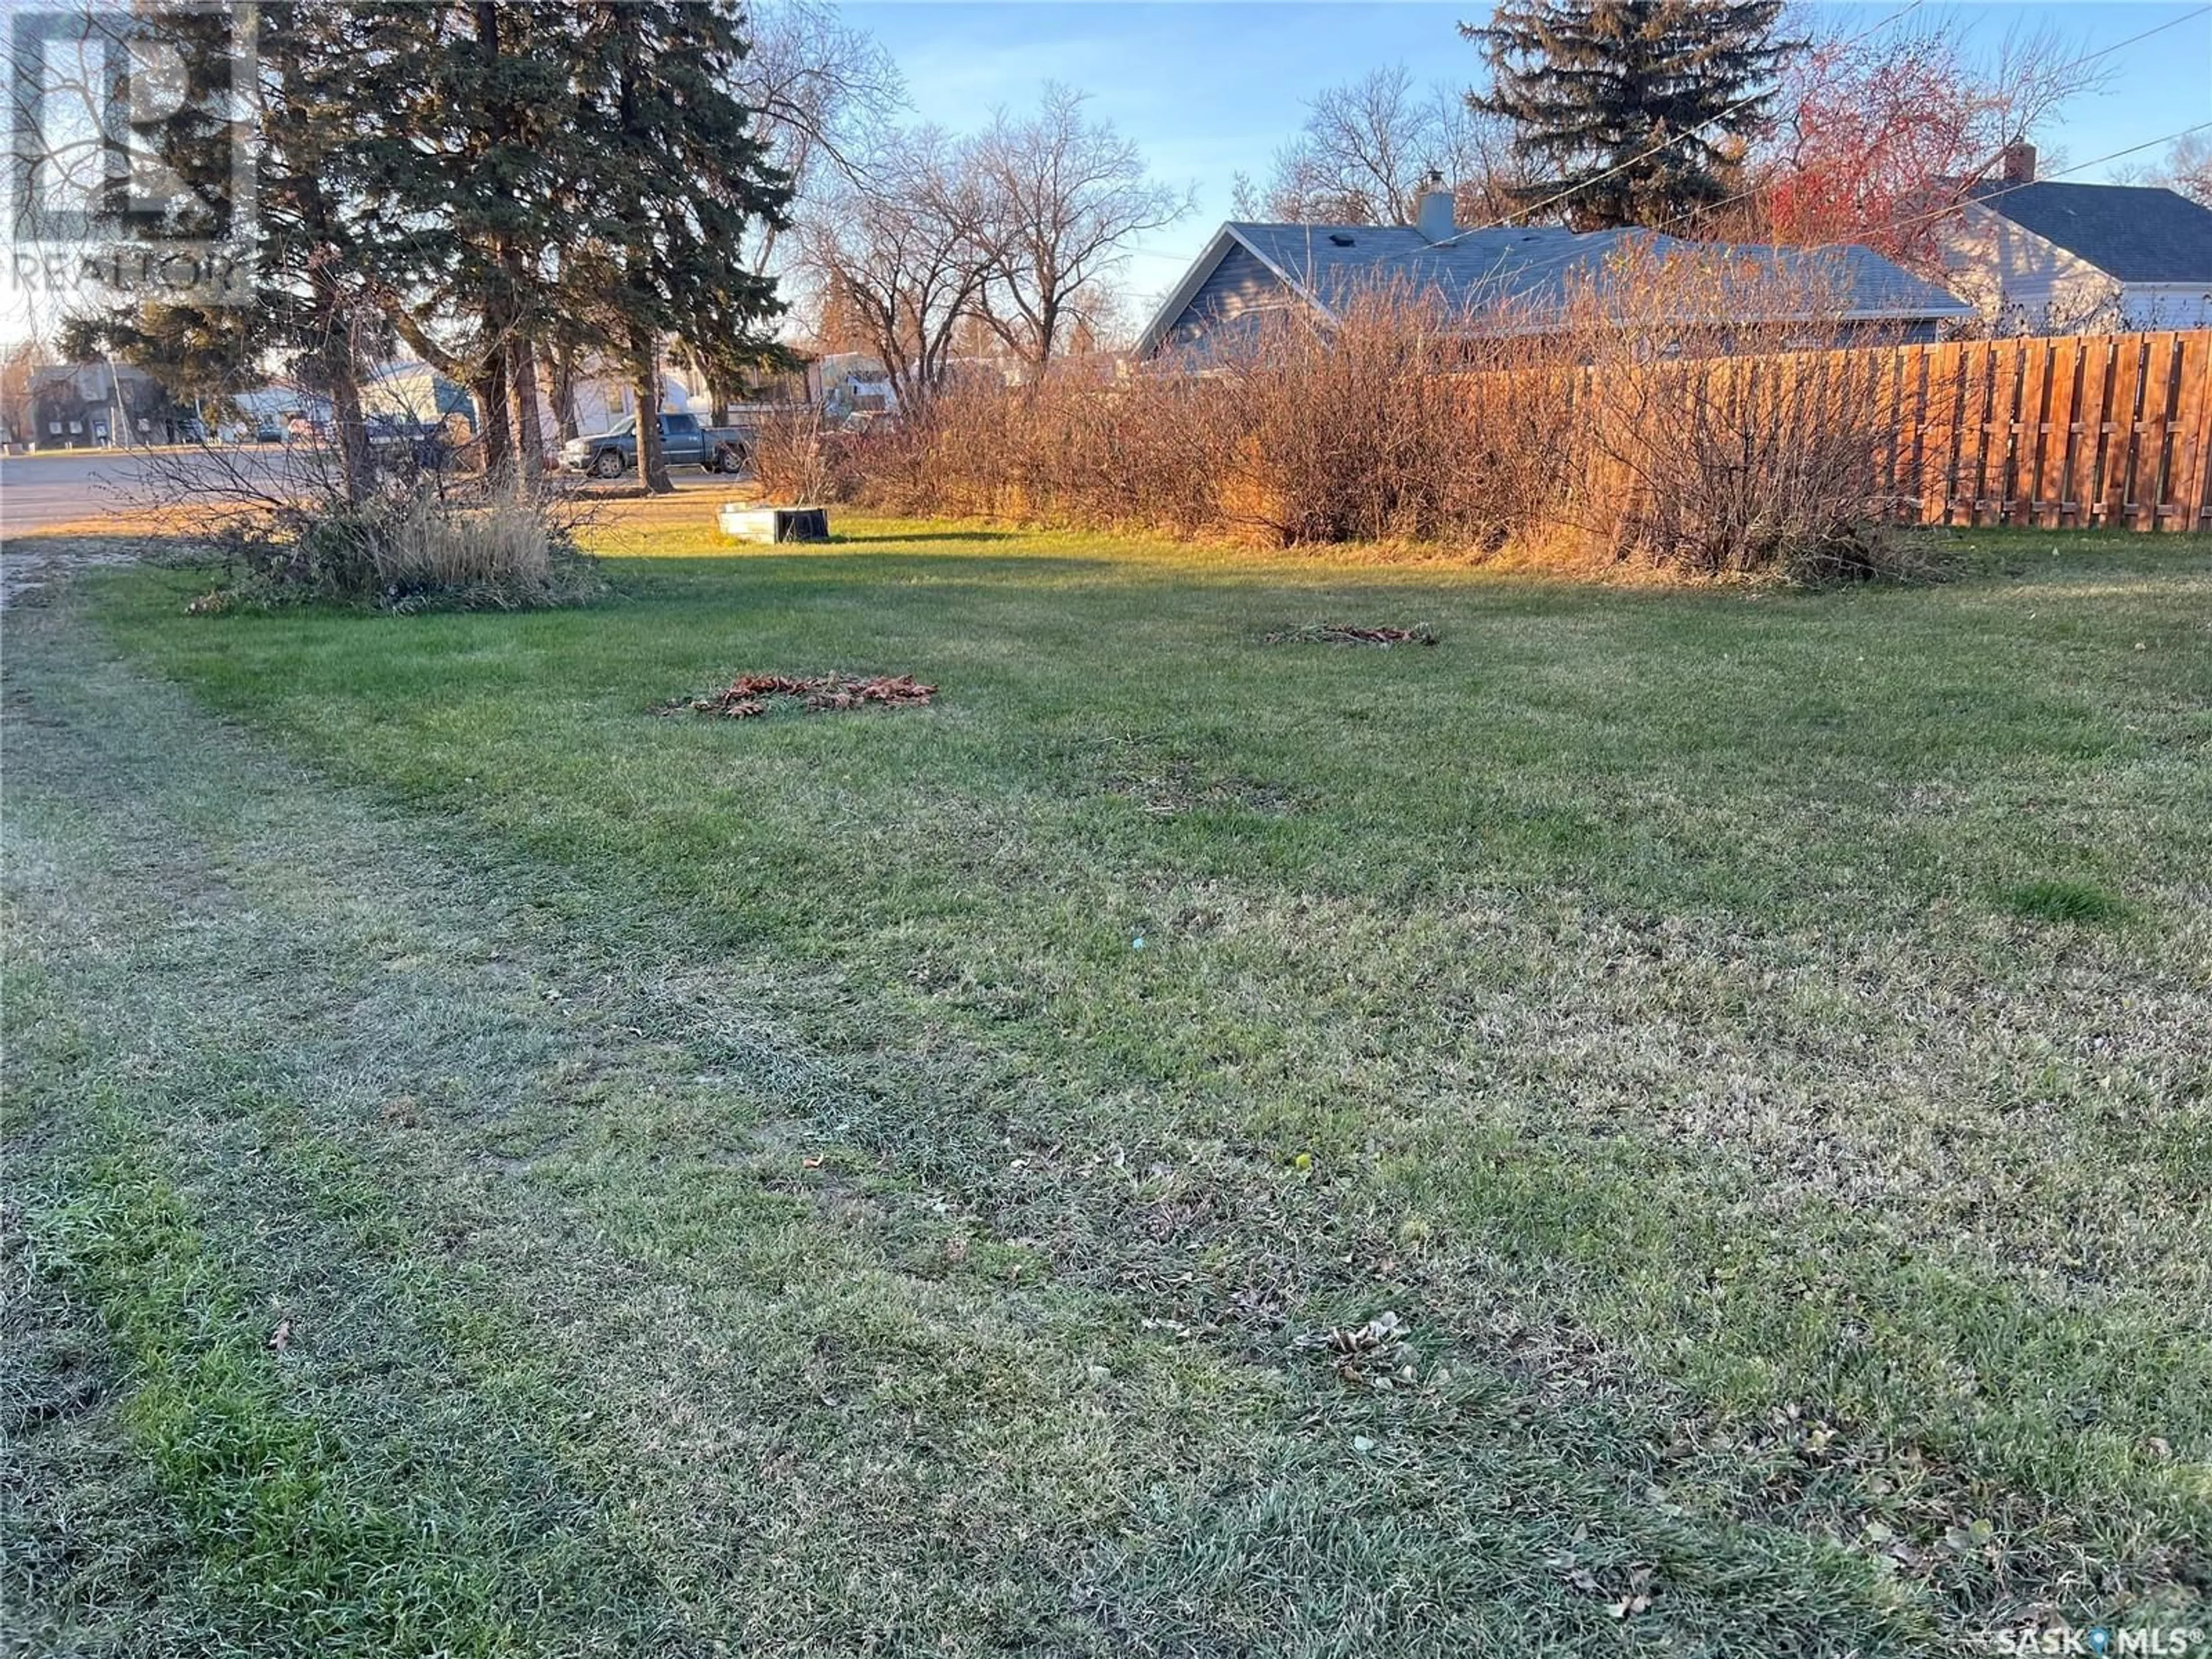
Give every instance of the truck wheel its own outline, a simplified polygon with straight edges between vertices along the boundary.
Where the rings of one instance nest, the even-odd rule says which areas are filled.
[[[593,476],[604,479],[611,479],[620,477],[624,470],[623,459],[619,452],[611,449],[600,452],[594,459],[591,470]]]
[[[713,471],[725,474],[735,474],[744,471],[746,457],[742,447],[732,445],[723,445],[719,447],[714,459]]]

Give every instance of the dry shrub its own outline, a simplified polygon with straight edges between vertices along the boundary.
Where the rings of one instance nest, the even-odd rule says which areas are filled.
[[[519,609],[580,603],[602,591],[593,562],[578,550],[574,532],[592,504],[565,495],[550,483],[539,488],[412,471],[380,474],[372,489],[354,501],[292,498],[231,514],[221,531],[234,575],[226,587],[200,602],[202,611],[299,601],[336,602],[402,611],[438,609]]]
[[[1904,561],[1908,545],[1887,526],[1896,503],[1884,499],[1901,416],[1885,354],[1835,348],[1881,344],[1868,333],[1846,334],[1840,290],[1823,266],[1801,259],[1784,268],[1759,255],[1703,250],[1666,256],[1638,254],[1571,300],[1571,333],[1584,359],[1577,483],[1565,515],[1588,547],[1616,559],[1707,575],[1758,573],[1813,580],[1881,573]]]
[[[1254,324],[1238,344],[1198,365],[1153,365],[1115,380],[1078,364],[1034,384],[1008,388],[994,379],[950,381],[898,425],[855,445],[849,486],[861,500],[901,512],[1229,538],[1276,546],[1358,541],[1422,543],[1564,562],[1627,562],[1686,573],[1829,576],[1880,568],[1891,556],[1880,493],[1896,417],[1876,355],[1820,356],[1844,336],[1840,302],[1822,287],[1818,266],[1703,251],[1626,259],[1540,313],[1479,303],[1480,324],[1429,294],[1385,285],[1353,295],[1327,323],[1282,313]]]
[[[810,404],[778,408],[762,416],[754,424],[750,454],[754,477],[766,501],[781,505],[823,504],[850,500],[859,486],[855,459],[864,434],[830,426],[820,410]]]
[[[989,378],[951,380],[896,432],[872,435],[862,451],[861,488],[869,501],[896,510],[1229,537],[1279,545],[1357,540],[1439,541],[1495,547],[1541,510],[1558,486],[1553,455],[1565,409],[1556,388],[1519,373],[1554,357],[1557,345],[1537,337],[1472,337],[1433,297],[1387,288],[1358,296],[1327,329],[1290,316],[1273,319],[1200,374],[1149,371],[1115,380],[1088,365],[1065,366],[1040,383],[1009,388]]]
[[[551,530],[531,503],[514,497],[494,497],[475,505],[454,506],[441,499],[435,489],[419,487],[367,520],[374,532],[367,538],[367,548],[380,588],[449,589],[508,585],[527,586],[543,584],[550,574]]]
[[[1222,380],[1223,409],[1237,434],[1222,507],[1237,526],[1279,544],[1345,541],[1436,542],[1493,549],[1537,520],[1551,505],[1557,489],[1556,447],[1570,410],[1545,372],[1559,343],[1542,336],[1506,332],[1476,334],[1433,298],[1388,287],[1357,295],[1328,329],[1287,319],[1264,332]]]

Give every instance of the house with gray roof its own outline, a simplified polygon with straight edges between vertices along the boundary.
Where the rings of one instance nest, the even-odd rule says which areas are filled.
[[[1437,181],[1419,200],[1415,226],[1334,225],[1232,222],[1224,225],[1158,310],[1139,340],[1136,356],[1203,362],[1252,337],[1268,318],[1301,310],[1327,321],[1362,289],[1389,284],[1434,298],[1468,318],[1470,331],[1539,329],[1562,314],[1572,296],[1677,254],[1705,252],[1778,280],[1745,285],[1773,303],[1789,292],[1819,291],[1846,325],[1907,341],[1934,339],[1944,323],[1972,318],[1972,307],[1869,249],[1852,246],[1802,251],[1763,246],[1695,243],[1638,228],[1579,233],[1556,227],[1460,228],[1453,219],[1453,194]]]
[[[2166,188],[2037,180],[2033,147],[2021,143],[2008,149],[2001,178],[1966,187],[1957,210],[1937,225],[1936,237],[1948,280],[1999,331],[2036,334],[2113,330],[2188,329],[2212,326],[2212,210]]]

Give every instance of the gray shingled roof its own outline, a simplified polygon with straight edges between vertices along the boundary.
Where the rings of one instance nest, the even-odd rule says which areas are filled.
[[[1921,319],[1970,316],[1967,304],[1863,246],[1796,251],[1757,245],[1726,246],[1690,242],[1634,228],[1578,234],[1558,228],[1502,228],[1466,232],[1440,244],[1430,244],[1416,228],[1237,222],[1226,228],[1260,256],[1333,309],[1352,287],[1375,280],[1401,280],[1440,295],[1447,303],[1480,310],[1506,301],[1541,312],[1565,301],[1571,283],[1601,277],[1608,261],[1636,244],[1648,244],[1660,258],[1679,252],[1719,252],[1788,275],[1820,278],[1832,284],[1846,310],[1855,315]]]
[[[1994,182],[1976,187],[1970,195],[1988,209],[2083,259],[2118,280],[2133,282],[2212,282],[2212,211],[2166,188],[2049,182],[2011,185]]]

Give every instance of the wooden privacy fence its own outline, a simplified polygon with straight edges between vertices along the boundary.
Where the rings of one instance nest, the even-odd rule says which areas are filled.
[[[1963,526],[2097,526],[2149,531],[2212,530],[2212,331],[1980,341],[1901,347],[1867,353],[1894,416],[1894,441],[1884,459],[1890,498],[1902,520]]]

